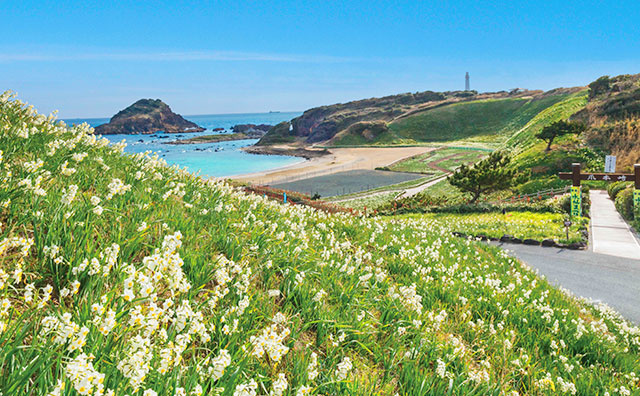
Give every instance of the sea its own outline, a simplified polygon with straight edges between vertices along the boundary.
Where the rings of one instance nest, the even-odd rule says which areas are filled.
[[[166,143],[180,139],[219,133],[231,133],[231,127],[238,124],[266,124],[275,125],[280,122],[290,120],[302,114],[301,112],[272,112],[268,113],[192,115],[183,117],[205,128],[205,132],[177,134],[168,134],[160,132],[150,135],[105,135],[113,144],[124,140],[128,143],[125,152],[134,153],[149,151],[155,152],[170,165],[177,164],[203,176],[216,177],[225,177],[274,169],[305,161],[300,157],[249,154],[239,149],[256,143],[259,139],[249,139],[205,144],[173,145]],[[85,122],[94,127],[109,122],[109,118],[89,118],[87,119],[66,119],[62,120],[68,125],[79,124]],[[223,131],[212,132],[217,128],[224,128]]]

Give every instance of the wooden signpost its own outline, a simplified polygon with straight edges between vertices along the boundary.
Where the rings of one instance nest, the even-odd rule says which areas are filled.
[[[580,163],[572,163],[572,172],[563,172],[559,173],[559,178],[565,180],[572,180],[571,195],[571,216],[580,216],[582,212],[581,207],[581,193],[580,184],[581,180],[601,180],[610,182],[619,181],[634,182],[634,187],[633,198],[635,210],[640,210],[640,164],[634,164],[634,173],[630,174],[618,173],[582,173]]]

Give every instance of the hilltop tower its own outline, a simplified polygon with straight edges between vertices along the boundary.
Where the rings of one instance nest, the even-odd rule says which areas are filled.
[[[465,91],[469,91],[470,89],[470,79],[469,74],[470,73],[466,72],[465,79]]]

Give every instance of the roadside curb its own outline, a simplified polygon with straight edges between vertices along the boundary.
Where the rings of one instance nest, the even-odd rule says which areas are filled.
[[[490,237],[482,234],[474,235],[469,235],[459,232],[452,232],[452,235],[457,237],[485,241],[493,241],[514,244],[521,244],[533,246],[552,247],[574,250],[586,250],[588,247],[587,243],[583,242],[576,242],[568,244],[559,243],[553,239],[544,239],[540,241],[535,239],[528,238],[526,239],[522,239],[506,234],[500,238]]]

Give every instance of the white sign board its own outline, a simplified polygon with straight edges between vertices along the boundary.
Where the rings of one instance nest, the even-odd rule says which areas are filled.
[[[607,173],[615,173],[616,167],[616,156],[608,155],[607,155],[605,159],[605,167],[604,172]]]

